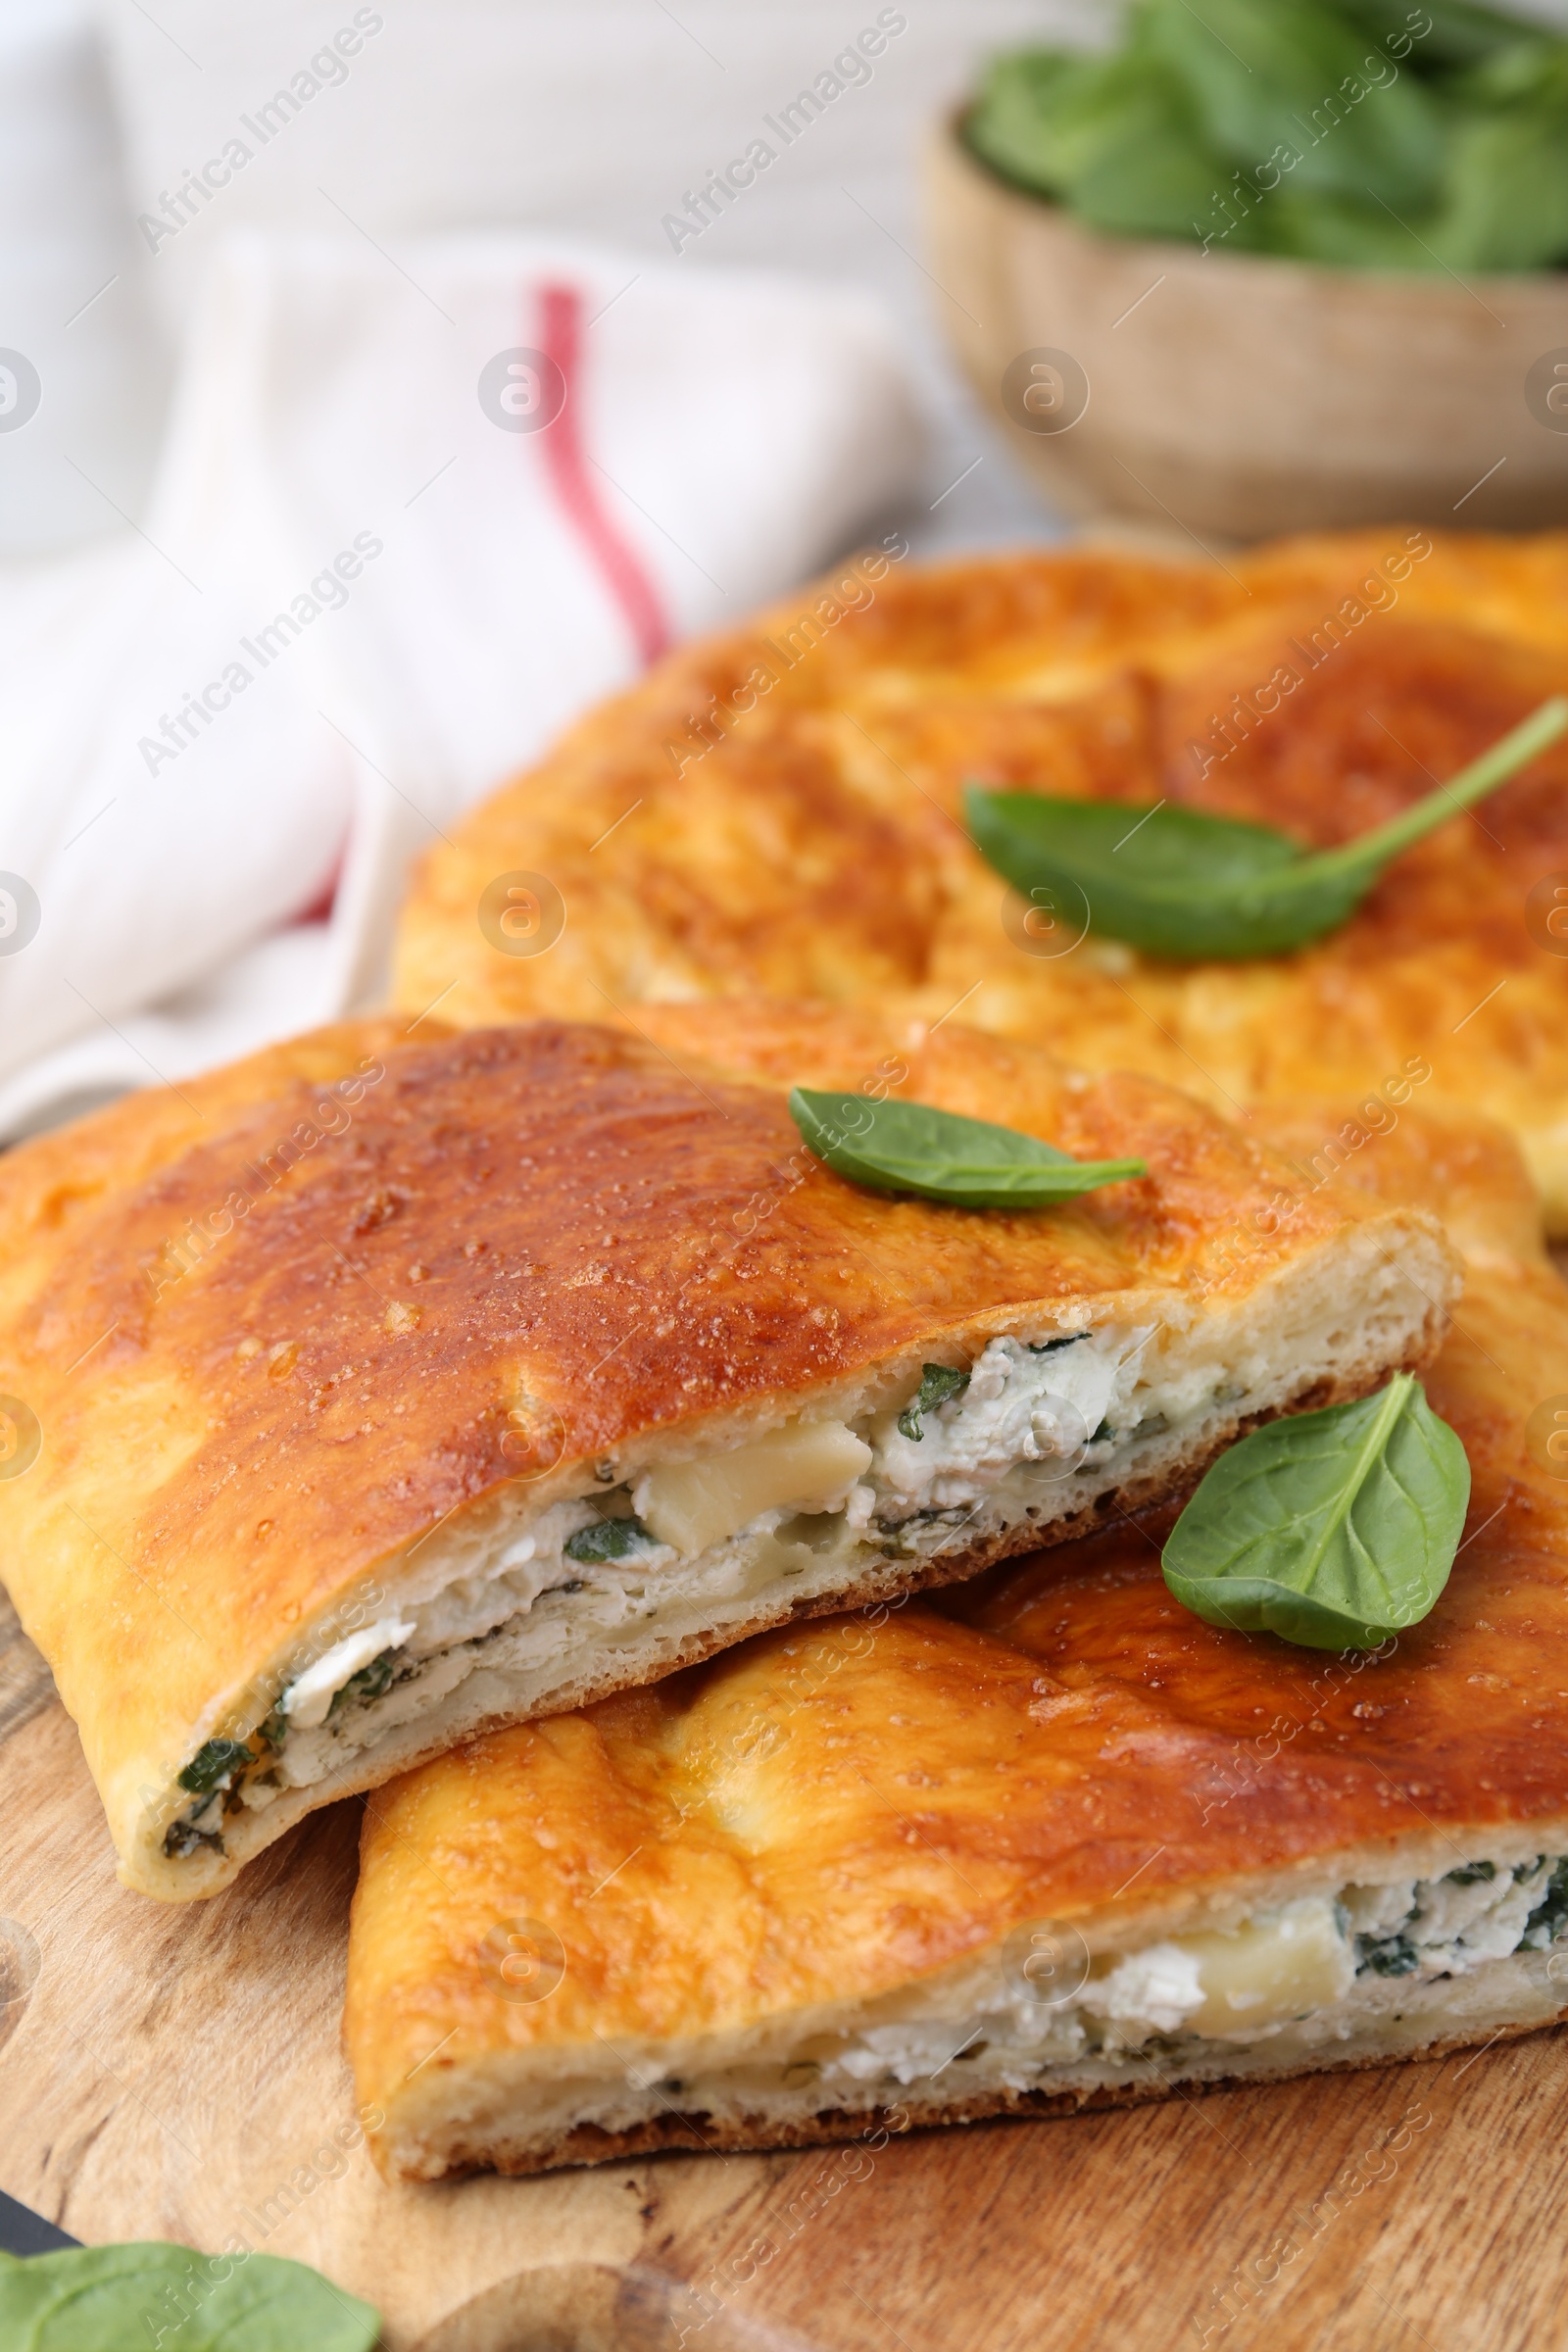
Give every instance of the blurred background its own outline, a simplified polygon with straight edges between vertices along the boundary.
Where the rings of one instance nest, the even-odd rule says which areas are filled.
[[[1513,529],[1568,519],[1568,0],[1518,0],[1508,18],[1451,0],[4,0],[0,19],[0,1142],[377,1000],[411,863],[565,725],[685,637],[731,624],[874,540],[901,562],[1107,528],[1188,563],[1278,530],[1395,521]]]
[[[674,258],[662,218],[760,132],[879,13],[816,0],[379,0],[380,28],[266,148],[240,127],[357,14],[336,0],[8,0],[0,16],[0,183],[9,230],[0,264],[5,340],[33,355],[57,388],[52,416],[29,448],[0,441],[1,531],[6,552],[60,544],[114,525],[117,516],[70,459],[131,512],[147,494],[179,339],[217,247],[243,226],[366,237],[523,225],[577,232],[663,263]],[[1029,40],[1103,41],[1110,14],[1089,0],[916,0],[881,54],[744,195],[678,251],[684,269],[778,268],[874,291],[896,321],[911,392],[932,427],[929,465],[907,517],[924,546],[969,544],[1052,528],[1052,518],[1001,439],[983,428],[939,331],[919,217],[919,154],[931,125],[967,91],[988,52]],[[213,202],[150,251],[135,223],[237,133],[256,151]],[[977,458],[984,461],[933,510],[930,504]]]

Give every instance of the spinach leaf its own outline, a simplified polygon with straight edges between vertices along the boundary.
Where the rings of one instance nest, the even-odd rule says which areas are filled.
[[[1152,954],[1178,958],[1235,958],[1288,953],[1335,930],[1350,916],[1393,858],[1501,785],[1568,728],[1568,698],[1554,697],[1453,778],[1388,822],[1334,850],[1305,855],[1278,831],[1179,808],[1138,808],[1129,805],[966,788],[967,827],[986,860],[1025,896],[1041,888],[1076,890],[1089,902],[1090,927]]]
[[[1429,223],[1424,223],[1420,237],[1399,218],[1375,204],[1328,194],[1294,190],[1287,184],[1271,200],[1269,211],[1270,250],[1285,257],[1344,268],[1431,270],[1440,267],[1420,239],[1431,234]]]
[[[1151,238],[1189,236],[1196,222],[1213,218],[1215,192],[1229,181],[1231,166],[1204,141],[1175,80],[1151,62],[1121,95],[1117,107],[1101,121],[1092,150],[1064,183],[1063,193],[1080,220],[1104,234]],[[1248,249],[1259,242],[1250,216],[1232,232],[1231,244]]]
[[[1083,1162],[1026,1134],[921,1104],[834,1095],[796,1087],[789,1096],[789,1108],[808,1148],[839,1175],[865,1188],[974,1208],[1031,1208],[1053,1204],[1107,1184],[1147,1174],[1144,1160]]]
[[[1000,57],[990,68],[964,128],[969,145],[992,168],[1016,184],[1041,194],[1060,194],[1099,150],[1106,115],[1114,117],[1118,78],[1105,59],[1030,51]]]
[[[564,1548],[566,1556],[579,1563],[595,1563],[623,1558],[637,1550],[653,1544],[657,1540],[637,1517],[628,1516],[624,1518],[607,1518],[577,1531],[567,1539]]]
[[[1375,196],[1402,211],[1424,209],[1437,192],[1444,163],[1444,122],[1428,92],[1386,60],[1369,62],[1367,38],[1334,9],[1306,0],[1209,0],[1196,10],[1185,0],[1146,0],[1139,19],[1141,36],[1184,81],[1207,139],[1246,168],[1261,166],[1284,141],[1298,159],[1292,168],[1295,185],[1324,192]]]
[[[1451,93],[1466,103],[1484,107],[1553,101],[1562,97],[1565,72],[1568,68],[1568,46],[1538,29],[1494,51],[1448,84]]]
[[[1539,25],[1468,0],[1424,0],[1419,10],[1412,11],[1407,0],[1340,0],[1341,12],[1363,27],[1380,45],[1400,44],[1415,32],[1415,26],[1424,15],[1431,29],[1412,40],[1400,70],[1430,73],[1442,67],[1480,61],[1523,38],[1542,33]]]
[[[0,2342],[8,2352],[129,2352],[130,2347],[161,2342],[181,2352],[369,2352],[379,2336],[380,2317],[371,2306],[343,2293],[307,2266],[273,2256],[207,2257],[177,2245],[148,2242],[63,2251],[23,2259],[0,2255]]]
[[[1109,58],[1024,52],[996,60],[963,125],[967,144],[996,173],[1031,193],[1061,198],[1088,223],[1110,234],[1188,237],[1197,220],[1207,217],[1232,169],[1223,155],[1204,141],[1181,79],[1156,58],[1135,50]]]
[[[1178,238],[1229,253],[1265,252],[1344,266],[1411,271],[1536,269],[1568,262],[1559,191],[1568,161],[1568,119],[1555,94],[1568,55],[1560,29],[1460,0],[1132,0],[1117,48],[1094,55],[1032,49],[996,58],[962,125],[970,149],[1005,181],[1061,204],[1104,234]]]
[[[1416,1378],[1401,1372],[1372,1397],[1274,1422],[1245,1438],[1211,1466],[1166,1543],[1162,1563],[1166,1584],[1179,1602],[1212,1624],[1247,1632],[1266,1631],[1307,1647],[1336,1649],[1370,1647],[1426,1617],[1444,1591],[1457,1548],[1470,1494],[1470,1466],[1458,1436],[1433,1412]]]
[[[1554,93],[1479,118],[1456,131],[1446,203],[1422,233],[1438,257],[1455,270],[1517,271],[1547,268],[1568,250],[1568,97]]]
[[[897,1427],[906,1438],[913,1442],[921,1442],[923,1414],[962,1393],[969,1386],[970,1373],[942,1365],[926,1363],[923,1367],[920,1387],[916,1395],[899,1415]]]
[[[212,1791],[232,1773],[254,1760],[252,1749],[244,1742],[226,1739],[215,1739],[208,1741],[178,1776],[178,1786],[193,1793],[204,1794]]]

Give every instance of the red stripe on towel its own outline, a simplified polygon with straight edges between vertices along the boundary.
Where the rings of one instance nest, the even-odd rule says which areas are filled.
[[[576,288],[564,284],[546,284],[539,292],[539,347],[560,368],[565,389],[563,410],[540,437],[546,471],[562,508],[590,554],[610,593],[624,615],[645,664],[668,650],[672,634],[657,587],[634,548],[624,539],[603,504],[585,453],[580,432],[582,297]]]

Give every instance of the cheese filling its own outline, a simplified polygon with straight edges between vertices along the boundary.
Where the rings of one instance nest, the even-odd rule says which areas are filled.
[[[242,1740],[210,1740],[180,1777],[193,1798],[164,1835],[170,1856],[222,1845],[223,1818],[329,1779],[360,1751],[437,1705],[472,1675],[497,1677],[496,1711],[548,1711],[575,1703],[586,1656],[637,1649],[674,1661],[682,1638],[756,1621],[759,1597],[788,1592],[793,1603],[840,1593],[879,1561],[923,1563],[961,1554],[1071,1514],[1151,1446],[1179,1449],[1204,1419],[1232,1427],[1251,1382],[1280,1380],[1277,1354],[1226,1375],[1213,1358],[1162,1349],[1150,1369],[1151,1326],[992,1339],[968,1367],[926,1363],[914,1393],[845,1419],[802,1418],[725,1451],[657,1464],[627,1480],[601,1463],[593,1491],[540,1509],[530,1521],[458,1522],[440,1541],[415,1544],[398,1577],[398,1602],[300,1658]]]
[[[317,1729],[328,1719],[333,1703],[358,1674],[384,1658],[390,1663],[393,1653],[407,1642],[416,1630],[415,1620],[392,1617],[381,1620],[340,1642],[288,1686],[279,1703],[288,1730]]]
[[[564,2139],[587,2126],[614,2135],[670,2116],[707,2130],[818,2136],[828,2119],[944,2121],[1036,2097],[1068,2100],[1413,2056],[1453,2039],[1472,2044],[1549,2023],[1568,2005],[1568,1854],[1475,1860],[1433,1879],[1329,1886],[1213,1927],[1095,1953],[1069,1924],[1024,1925],[988,1950],[877,1997],[724,2017],[678,2036],[627,2027],[613,2037],[498,2052],[481,2076],[470,2068],[457,2100],[437,2082],[410,2097],[394,2128],[412,2176],[435,2179],[451,2168],[511,2153],[550,2161]]]
[[[1113,2064],[1154,2053],[1162,2064],[1182,2062],[1202,2045],[1250,2045],[1308,2023],[1319,2032],[1349,2031],[1361,2009],[1390,1977],[1408,1977],[1417,1984],[1463,1977],[1519,1951],[1547,1951],[1568,1927],[1568,1857],[1540,1856],[1519,1865],[1472,1862],[1437,1880],[1344,1887],[1337,1896],[1316,1893],[1223,1931],[1169,1937],[1123,1956],[1072,1963],[1073,1937],[1039,1933],[993,1998],[965,2016],[899,2020],[869,2027],[813,2056],[815,2089],[863,2097],[866,2084],[906,2088],[949,2065],[978,2065],[1015,2089],[1047,2084],[1052,2070],[1088,2058]]]
[[[1081,2094],[1131,2082],[1219,2079],[1355,2054],[1410,2054],[1459,2025],[1468,2040],[1484,2038],[1486,2021],[1546,2022],[1568,1999],[1568,1857],[1542,1854],[1522,1862],[1472,1861],[1438,1879],[1320,1890],[1240,1920],[1234,1927],[1166,1936],[1130,1951],[1093,1955],[1070,1927],[1025,1928],[979,1961],[839,2017],[762,2022],[718,2045],[662,2043],[617,2041],[615,2071],[519,2073],[496,2085],[493,2114],[466,2110],[456,2134],[461,2144],[550,2142],[583,2123],[615,2132],[667,2111],[728,2124],[798,2120],[804,2128],[828,2113],[954,2105],[999,2093]]]

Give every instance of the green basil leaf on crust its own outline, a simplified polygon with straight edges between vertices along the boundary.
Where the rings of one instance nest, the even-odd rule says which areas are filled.
[[[862,1187],[974,1208],[1034,1208],[1063,1201],[1107,1184],[1146,1175],[1144,1160],[1083,1162],[1035,1138],[1007,1128],[947,1112],[925,1104],[841,1096],[797,1087],[790,1092],[789,1108],[808,1148],[839,1175]]]
[[[1162,1566],[1167,1587],[1182,1604],[1212,1624],[1243,1632],[1269,1632],[1299,1645],[1336,1650],[1370,1647],[1429,1615],[1446,1586],[1459,1542],[1470,1494],[1470,1467],[1459,1437],[1431,1409],[1419,1381],[1402,1372],[1370,1398],[1275,1421],[1244,1438],[1209,1469],[1165,1544]]]

